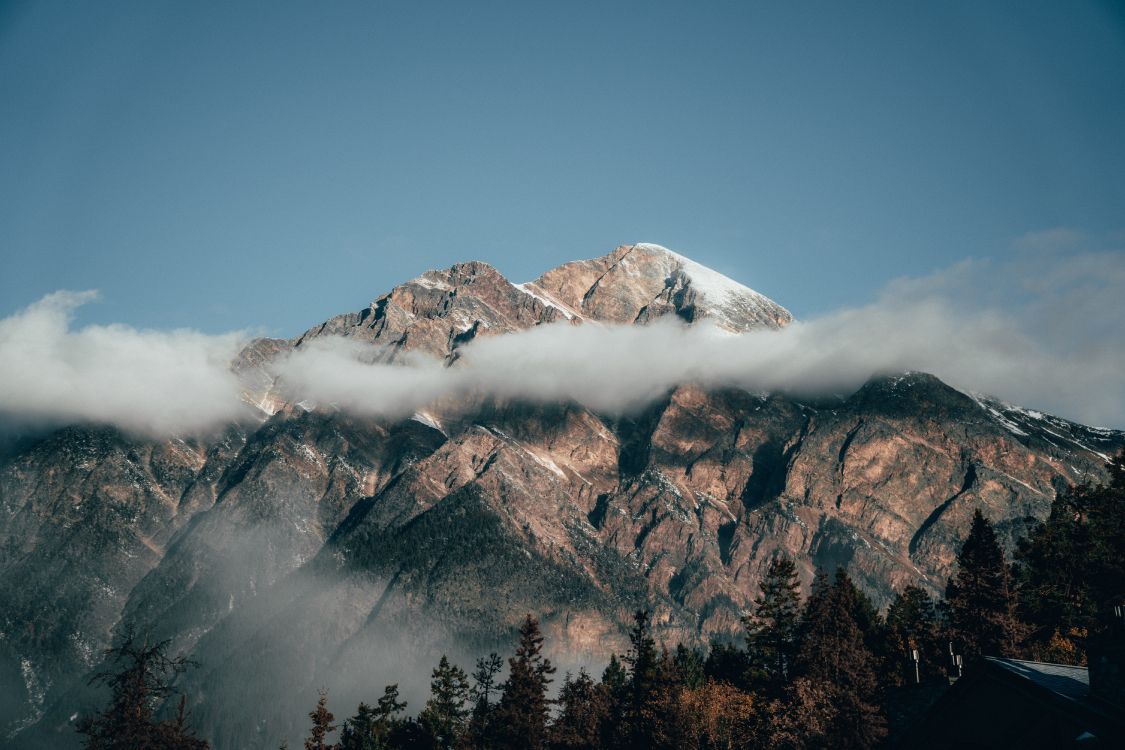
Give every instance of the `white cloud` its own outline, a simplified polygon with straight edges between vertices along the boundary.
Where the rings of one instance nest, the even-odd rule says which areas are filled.
[[[450,403],[474,394],[537,401],[571,400],[605,412],[635,409],[677,383],[743,387],[755,391],[784,390],[800,394],[852,392],[873,374],[914,370],[928,372],[963,390],[973,390],[1091,424],[1125,427],[1125,253],[1115,250],[1061,250],[1041,244],[1006,261],[966,261],[928,277],[896,280],[871,304],[792,324],[784,329],[733,336],[706,326],[685,327],[669,320],[645,327],[557,324],[510,335],[477,339],[464,348],[455,367],[419,355],[386,365],[380,351],[351,340],[324,338],[313,341],[277,364],[283,394],[293,401],[309,400],[368,415],[402,418],[440,399]],[[89,293],[57,293],[0,322],[0,413],[23,420],[108,422],[151,435],[204,430],[244,415],[240,384],[227,366],[245,339],[242,335],[208,336],[190,331],[154,332],[118,326],[71,328],[71,311],[92,297]]]
[[[240,385],[227,366],[246,339],[242,334],[210,336],[190,331],[145,331],[119,325],[71,328],[73,309],[96,298],[95,292],[56,292],[0,322],[0,412],[11,421],[41,423],[104,422],[149,435],[203,431],[247,414],[239,397]]]
[[[636,408],[677,383],[743,387],[755,391],[784,390],[801,394],[852,392],[874,374],[911,370],[929,372],[960,389],[982,392],[1091,424],[1125,426],[1125,254],[1116,251],[1072,252],[1039,249],[1006,261],[966,261],[924,278],[902,279],[890,284],[874,303],[795,323],[784,329],[732,336],[704,326],[686,327],[670,321],[642,327],[556,324],[500,337],[479,338],[464,348],[456,367],[443,370],[437,362],[417,359],[406,368],[360,364],[353,344],[321,340],[316,351],[298,353],[280,369],[296,395],[371,413],[393,415],[407,414],[439,397],[457,398],[471,392],[536,401],[571,400],[602,411],[617,412]]]

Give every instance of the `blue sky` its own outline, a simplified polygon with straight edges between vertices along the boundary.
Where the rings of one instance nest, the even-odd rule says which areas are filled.
[[[103,301],[82,309],[81,320],[220,331],[249,328],[287,337],[335,313],[353,309],[426,268],[482,258],[518,282],[566,260],[603,254],[622,242],[649,241],[667,245],[760,290],[804,317],[867,302],[893,277],[928,274],[969,256],[1008,260],[1027,251],[1026,233],[1068,228],[1099,245],[1121,246],[1125,217],[1125,15],[1120,4],[1071,2],[830,3],[161,3],[2,3],[0,14],[0,316],[58,289],[99,289]]]

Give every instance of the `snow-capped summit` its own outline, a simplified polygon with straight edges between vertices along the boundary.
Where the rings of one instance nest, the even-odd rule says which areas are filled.
[[[478,337],[501,335],[552,322],[642,324],[670,315],[689,322],[707,320],[732,333],[783,327],[793,319],[787,310],[765,296],[701,264],[658,245],[643,243],[619,247],[605,256],[562,264],[530,282],[514,285],[489,264],[478,261],[461,262],[446,269],[428,271],[375,299],[367,309],[339,315],[314,327],[289,343],[298,347],[310,339],[325,335],[354,337],[391,348],[390,360],[397,351],[423,351],[439,357],[450,357],[456,348]]]
[[[649,243],[620,246],[609,254],[596,259],[575,261],[555,268],[534,281],[519,285],[522,290],[557,308],[568,317],[620,323],[642,323],[667,314],[674,314],[688,321],[709,318],[720,327],[733,332],[784,326],[792,320],[791,314],[783,307],[761,294],[701,264],[661,246]]]

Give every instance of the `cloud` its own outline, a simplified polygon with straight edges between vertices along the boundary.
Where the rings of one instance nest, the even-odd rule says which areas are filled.
[[[1039,247],[1005,261],[967,260],[929,276],[895,280],[870,304],[791,324],[784,329],[733,336],[700,324],[689,328],[668,320],[647,326],[551,325],[504,336],[480,338],[462,349],[456,366],[445,370],[438,361],[415,358],[406,368],[374,363],[372,353],[347,340],[321,339],[314,350],[296,353],[280,370],[293,395],[373,414],[401,417],[439,398],[457,399],[473,393],[543,402],[570,400],[607,413],[632,410],[679,383],[740,387],[756,391],[785,391],[801,395],[852,392],[873,375],[911,370],[932,373],[961,390],[981,392],[1091,424],[1125,426],[1125,253],[1116,250],[1064,251],[1041,242]]]
[[[1029,232],[1017,238],[1013,243],[1016,249],[1035,252],[1047,251],[1052,252],[1073,250],[1086,244],[1090,240],[1085,233],[1069,227],[1056,227],[1044,230]]]
[[[781,390],[795,394],[850,393],[874,374],[926,371],[963,390],[980,392],[1090,424],[1125,427],[1125,253],[1118,249],[1077,249],[1067,242],[1018,243],[1021,250],[1006,260],[968,260],[926,277],[897,279],[869,304],[794,323],[783,329],[734,336],[705,325],[687,327],[669,319],[648,326],[550,325],[503,336],[478,338],[462,349],[454,366],[416,354],[387,365],[386,351],[348,339],[324,337],[312,341],[275,364],[281,393],[291,401],[310,401],[368,415],[400,419],[439,401],[448,404],[476,395],[544,402],[567,400],[610,414],[634,410],[679,383],[739,387],[760,392]],[[188,331],[142,331],[122,326],[71,328],[72,309],[92,298],[89,293],[56,293],[0,323],[0,413],[29,420],[110,422],[151,436],[205,430],[246,415],[239,382],[228,366],[245,339],[243,335],[209,336]]]
[[[246,416],[246,408],[239,397],[240,385],[228,366],[246,339],[243,334],[212,336],[185,330],[165,332],[139,330],[122,325],[88,326],[74,331],[71,327],[74,309],[97,298],[94,292],[61,292],[52,294],[0,322],[0,412],[9,423],[56,424],[79,422],[111,423],[133,432],[154,436],[203,431]]]

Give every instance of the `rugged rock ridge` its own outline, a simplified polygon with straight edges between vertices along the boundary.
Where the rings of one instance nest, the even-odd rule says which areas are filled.
[[[392,348],[393,352],[418,350],[444,357],[477,336],[505,334],[556,321],[619,323],[644,323],[670,314],[691,322],[707,318],[731,332],[782,327],[793,319],[789,312],[765,296],[665,248],[650,244],[623,245],[603,257],[563,264],[530,282],[514,285],[488,264],[477,261],[457,264],[445,270],[427,272],[380,297],[362,311],[337,316],[313,328],[291,342],[294,347],[322,335],[353,337]]]
[[[455,650],[459,658],[507,647],[513,628],[526,610],[540,613],[556,657],[567,664],[597,662],[623,645],[623,628],[636,605],[653,606],[660,636],[669,643],[731,637],[769,559],[778,549],[796,557],[806,582],[818,565],[844,565],[881,602],[908,582],[941,588],[974,508],[981,507],[1010,541],[1047,512],[1055,488],[1104,473],[1104,459],[1125,444],[1125,436],[964,394],[923,373],[875,379],[850,397],[817,402],[683,386],[629,419],[608,417],[576,406],[484,402],[455,415],[390,422],[289,405],[269,394],[271,359],[320,335],[345,335],[385,345],[384,357],[417,350],[452,359],[463,341],[560,321],[643,323],[661,315],[712,319],[733,331],[785,324],[789,313],[748,289],[714,281],[680,256],[644,244],[554,269],[530,284],[512,285],[485,263],[466,263],[404,283],[360,313],[338,316],[290,341],[258,340],[234,363],[268,418],[255,429],[233,429],[209,441],[142,442],[105,428],[71,428],[9,446],[0,461],[0,645],[0,713],[1,732],[11,747],[56,747],[75,742],[69,717],[95,701],[83,683],[113,631],[130,626],[166,639],[204,665],[184,680],[197,720],[220,747],[275,747],[314,689],[329,684],[341,705],[370,697],[371,685],[421,674],[439,651]],[[220,709],[235,699],[239,715]]]
[[[690,322],[710,317],[718,326],[733,332],[743,332],[758,328],[778,328],[792,321],[791,314],[772,300],[714,271],[658,245],[644,243],[618,248],[607,256],[564,264],[519,287],[559,309],[567,318],[619,323],[643,323],[665,315],[674,315]]]

